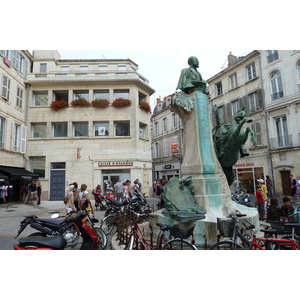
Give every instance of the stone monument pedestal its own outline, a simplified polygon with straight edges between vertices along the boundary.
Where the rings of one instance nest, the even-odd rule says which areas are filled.
[[[181,175],[183,179],[189,176],[192,176],[192,185],[194,188],[194,196],[195,202],[206,210],[205,219],[194,221],[195,225],[194,233],[197,247],[204,248],[206,244],[209,246],[217,242],[216,238],[218,233],[217,228],[217,218],[226,218],[229,214],[237,212],[248,215],[245,218],[255,225],[256,229],[259,230],[259,224],[258,213],[256,209],[240,205],[231,200],[231,194],[226,177],[216,156],[213,142],[208,101],[207,97],[203,92],[203,88],[199,88],[189,95],[182,92],[175,95],[172,101],[173,111],[179,114],[183,121],[184,131],[184,141],[185,155],[181,167]],[[161,210],[153,214],[157,217],[150,221],[154,230],[158,230],[156,222],[172,225],[180,222],[163,214]],[[178,202],[180,199],[180,193],[175,197],[179,197]]]

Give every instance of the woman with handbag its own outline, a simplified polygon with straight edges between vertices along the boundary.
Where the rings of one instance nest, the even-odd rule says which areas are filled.
[[[102,207],[101,206],[101,199],[100,197],[102,193],[101,185],[99,183],[96,188],[95,187],[93,191],[92,192],[93,196],[94,194],[95,204],[96,210],[98,210],[98,206]]]

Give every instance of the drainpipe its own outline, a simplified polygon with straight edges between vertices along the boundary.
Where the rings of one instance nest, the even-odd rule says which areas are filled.
[[[267,138],[267,148],[268,153],[267,153],[270,164],[271,172],[270,176],[271,174],[273,189],[273,194],[275,195],[276,190],[274,176],[274,170],[273,165],[272,154],[270,151],[271,147],[270,146],[270,142],[269,129],[268,124],[266,107],[265,100],[265,92],[262,74],[261,54],[261,52],[260,51],[259,53],[259,57],[260,73],[261,83],[264,106],[263,109],[266,128]]]
[[[25,125],[28,129],[28,122],[29,106],[29,94],[31,86],[29,83],[25,83],[26,91],[26,95],[25,112]],[[23,156],[25,159],[25,168],[29,166],[27,166],[28,162],[28,157],[25,152],[23,155]],[[26,138],[26,147],[27,149],[27,144],[28,138]]]

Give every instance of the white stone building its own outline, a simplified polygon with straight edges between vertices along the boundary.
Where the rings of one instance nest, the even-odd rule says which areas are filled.
[[[14,200],[19,200],[19,188],[23,181],[38,178],[25,169],[27,160],[26,151],[26,143],[27,123],[26,125],[27,111],[28,88],[27,81],[27,71],[30,69],[32,56],[27,50],[0,50],[0,186],[5,182],[9,183],[13,188],[10,195]]]
[[[182,126],[181,121],[178,115],[170,111],[171,96],[169,96],[164,98],[162,102],[158,97],[151,119],[152,137],[153,174],[153,179],[165,179],[169,180],[171,177],[176,176],[180,177],[180,166],[183,158],[182,137]]]
[[[29,159],[29,169],[40,175],[39,179],[43,186],[43,199],[58,200],[63,199],[68,185],[73,182],[77,182],[79,186],[83,183],[87,184],[89,192],[99,183],[105,191],[106,182],[111,180],[115,183],[120,177],[123,182],[127,179],[133,181],[138,178],[143,185],[143,192],[149,195],[152,178],[152,165],[150,135],[150,114],[140,108],[139,101],[150,103],[150,95],[154,93],[147,79],[137,72],[138,65],[129,59],[60,59],[60,54],[56,51],[34,50],[33,55],[33,63],[32,72],[28,73],[27,83],[29,87],[28,96],[28,115],[27,148],[26,152]],[[90,102],[100,98],[109,100],[110,105],[106,108],[84,107],[72,107],[71,102],[82,97]],[[132,100],[132,106],[121,108],[115,108],[110,104],[116,99],[121,97]],[[68,107],[55,111],[50,108],[51,103],[56,100],[64,100],[68,101]]]

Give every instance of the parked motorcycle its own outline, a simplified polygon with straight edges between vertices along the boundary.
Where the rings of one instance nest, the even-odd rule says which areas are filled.
[[[242,192],[231,193],[232,199],[233,201],[237,202],[237,203],[248,207],[252,207],[251,202],[250,195],[241,191]]]
[[[39,232],[34,233],[25,238],[19,240],[19,244],[14,247],[16,250],[44,248],[63,249],[71,246],[73,247],[79,244],[81,239],[82,239],[80,250],[95,250],[97,249],[102,250],[106,248],[107,242],[106,234],[99,228],[94,228],[94,222],[99,220],[91,219],[87,212],[81,211],[79,212],[72,212],[67,217],[59,219],[40,219],[34,215],[27,216],[22,222],[21,220],[20,228],[16,237],[17,238],[28,225],[38,230]]]

